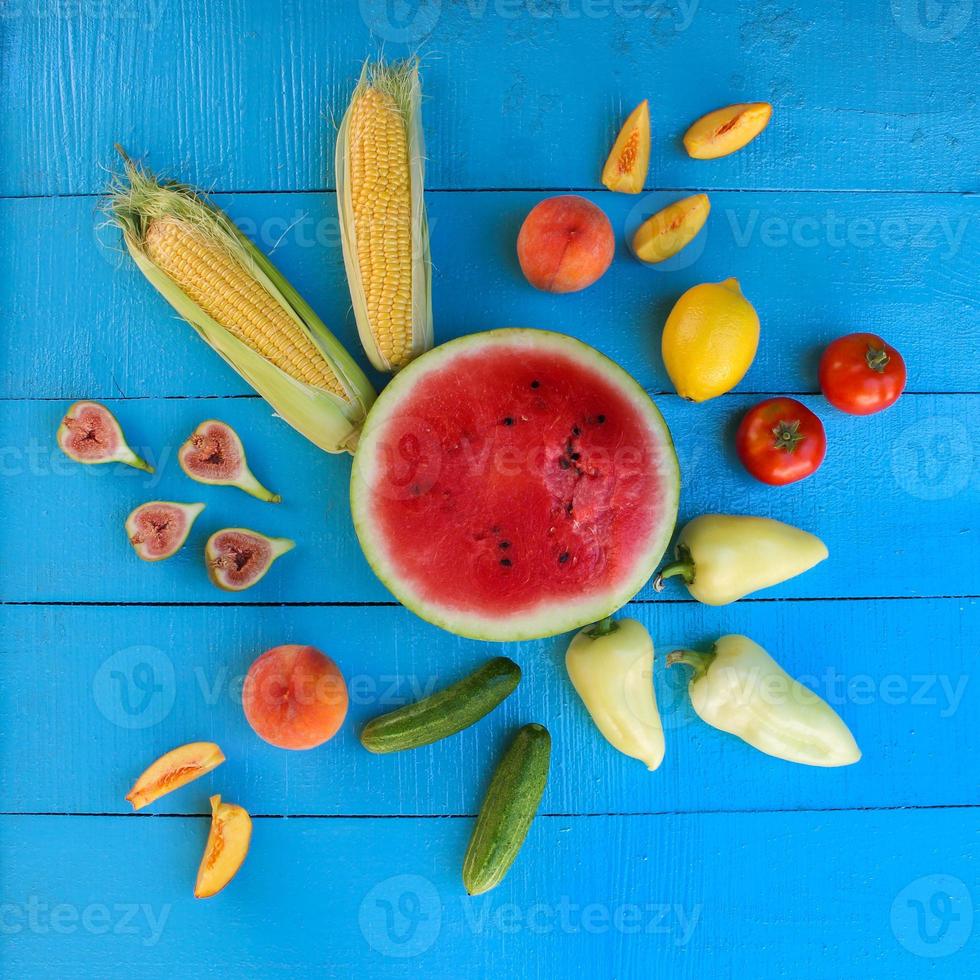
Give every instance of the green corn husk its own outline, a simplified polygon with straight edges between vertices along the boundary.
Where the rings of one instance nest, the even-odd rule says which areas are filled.
[[[337,133],[335,156],[336,191],[343,255],[358,331],[365,352],[374,367],[381,371],[396,371],[410,360],[433,347],[433,335],[429,233],[424,198],[425,149],[421,121],[421,87],[417,58],[389,64],[383,62],[365,63]],[[358,247],[358,228],[355,221],[351,167],[351,139],[352,119],[358,99],[370,88],[393,102],[392,124],[404,128],[407,145],[407,159],[404,164],[408,168],[410,209],[410,322],[408,326],[409,348],[402,357],[394,357],[383,338],[384,329],[371,318],[362,275]],[[362,234],[379,234],[377,222],[360,230]],[[373,271],[383,276],[394,272],[389,267]],[[390,224],[381,224],[385,231],[390,231]]]
[[[282,418],[318,447],[330,453],[353,452],[364,419],[377,394],[349,353],[266,256],[234,224],[226,214],[193,189],[175,182],[161,182],[150,172],[138,167],[120,150],[125,162],[125,178],[115,181],[109,191],[108,210],[112,221],[120,227],[129,253],[147,279],[204,340],[266,400]],[[344,396],[292,376],[242,341],[204,311],[174,280],[150,259],[145,248],[145,234],[152,220],[170,219],[190,225],[210,246],[222,250],[240,265],[245,274],[257,280],[315,346],[335,376]]]

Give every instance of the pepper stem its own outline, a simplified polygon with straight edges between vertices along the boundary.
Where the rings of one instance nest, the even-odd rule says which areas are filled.
[[[595,624],[586,631],[586,635],[594,639],[602,637],[614,632],[619,629],[619,625],[610,616],[603,619]]]
[[[693,669],[696,677],[703,675],[712,663],[716,655],[714,651],[704,652],[686,649],[672,651],[666,658],[666,666],[670,667],[679,663],[685,664]]]
[[[695,564],[691,558],[679,559],[665,565],[657,575],[653,582],[654,591],[661,592],[665,587],[665,579],[678,575],[682,576],[685,583],[689,585],[694,582],[695,574]]]

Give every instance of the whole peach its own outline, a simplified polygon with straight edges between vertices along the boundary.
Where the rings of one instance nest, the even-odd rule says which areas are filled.
[[[243,707],[247,720],[259,736],[274,746],[289,749],[309,749],[328,741],[341,726],[348,708],[348,694],[345,682],[336,664],[327,656],[312,646],[286,645],[270,649],[256,659],[247,673],[242,692]]]
[[[557,293],[573,292],[586,288],[600,278],[608,268],[614,255],[615,245],[611,224],[601,209],[580,195],[562,195],[543,200],[532,209],[522,225],[517,242],[518,257],[522,271],[531,284],[541,290]]]

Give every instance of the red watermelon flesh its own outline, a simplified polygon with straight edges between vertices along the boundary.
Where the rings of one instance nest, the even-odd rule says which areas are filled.
[[[354,520],[369,560],[397,597],[424,617],[462,634],[500,640],[561,632],[612,612],[641,587],[663,554],[677,513],[677,463],[664,422],[648,397],[628,375],[597,352],[569,338],[541,331],[514,330],[475,335],[437,348],[405,369],[382,395],[363,432],[353,483]]]

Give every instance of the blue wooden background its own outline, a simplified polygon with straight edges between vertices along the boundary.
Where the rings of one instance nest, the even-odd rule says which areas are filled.
[[[752,0],[378,0],[268,3],[225,0],[7,0],[0,7],[2,92],[0,465],[4,510],[0,533],[0,973],[12,977],[385,976],[910,978],[980,974],[978,598],[980,473],[978,106],[980,6],[971,0]],[[841,711],[865,752],[861,764],[841,771],[815,771],[768,759],[694,717],[680,676],[656,676],[669,744],[663,768],[653,775],[597,738],[561,667],[565,638],[513,645],[526,677],[516,697],[474,729],[418,752],[376,759],[358,747],[360,722],[462,674],[498,649],[441,633],[394,604],[362,560],[347,515],[348,459],[322,456],[289,430],[167,308],[120,253],[97,211],[117,141],[158,168],[203,185],[268,250],[345,342],[356,343],[341,257],[332,184],[332,130],[365,55],[422,52],[437,336],[517,323],[568,331],[616,357],[655,395],[675,434],[684,478],[682,519],[710,509],[775,515],[823,535],[832,558],[804,578],[722,610],[645,589],[628,611],[648,624],[660,651],[734,631],[750,633]],[[737,275],[764,325],[759,355],[739,390],[702,407],[673,397],[659,357],[659,329],[672,302],[691,283]],[[237,703],[242,675],[257,652],[283,641],[317,644],[338,660],[352,687],[351,717],[336,740],[314,753],[281,753],[254,737]],[[460,861],[491,763],[517,724],[543,721],[555,735],[553,774],[524,852],[500,889],[469,900],[460,885]],[[513,245],[521,219],[541,196],[574,188],[608,212],[621,245],[610,273],[582,295],[537,294],[519,277]],[[831,447],[823,469],[802,485],[775,490],[747,480],[728,448],[739,413],[763,394],[795,392],[824,418]],[[889,413],[863,420],[835,413],[817,394],[816,361],[825,342],[852,329],[877,329],[907,355],[910,390]],[[242,431],[258,476],[286,497],[275,509],[229,490],[190,485],[175,463],[176,447],[200,419],[216,416]],[[53,431],[68,401],[104,399],[159,472],[76,467],[54,450]],[[297,538],[299,545],[257,588],[236,597],[212,589],[198,557],[207,531],[230,522]],[[233,885],[208,903],[191,896],[212,790],[246,806],[256,817],[252,851]],[[644,216],[691,190],[707,190],[714,206],[705,233],[665,269],[643,268],[622,244]],[[208,507],[184,552],[158,567],[140,564],[126,543],[121,521],[135,502],[154,497],[204,500]],[[133,816],[123,798],[134,775],[163,750],[190,739],[217,739],[229,761],[209,777]],[[701,112],[738,100],[771,100],[774,120],[761,139],[727,160],[689,161],[678,140]],[[622,116],[646,96],[655,127],[648,194],[629,198],[602,191],[598,170]]]

